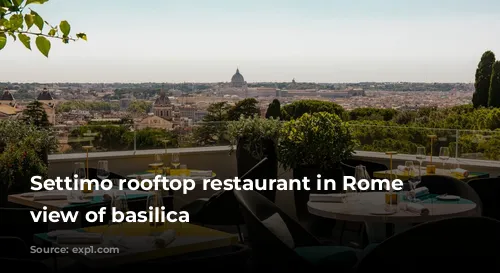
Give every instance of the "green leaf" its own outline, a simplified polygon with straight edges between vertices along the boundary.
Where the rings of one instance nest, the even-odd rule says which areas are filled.
[[[38,27],[40,31],[42,31],[44,26],[44,21],[42,17],[37,13],[33,11],[31,11],[31,13],[34,17],[34,24]]]
[[[42,36],[38,36],[35,42],[38,49],[44,56],[48,57],[51,48],[51,44],[49,40]]]
[[[64,35],[69,35],[71,28],[70,24],[66,21],[65,20],[61,21],[59,26],[61,31],[63,34]]]
[[[10,32],[8,33],[10,37],[11,36],[14,40],[15,42],[17,39],[17,38],[14,34],[13,32]]]
[[[24,20],[27,26],[28,31],[32,26],[34,23],[34,15],[30,14],[25,14]]]
[[[24,46],[30,50],[31,50],[31,46],[30,42],[31,38],[28,36],[22,33],[18,34],[18,37],[21,42]]]
[[[49,0],[27,0],[26,3],[26,5],[33,4],[43,4]]]
[[[55,36],[57,32],[57,28],[52,28],[48,33],[49,36],[54,37]]]
[[[76,34],[77,38],[83,39],[83,40],[87,41],[87,35],[84,33],[78,33]]]
[[[12,3],[16,6],[18,7],[22,5],[20,4],[22,4],[24,0],[12,0]]]
[[[10,20],[10,27],[12,30],[16,30],[20,28],[22,28],[23,24],[23,16],[20,14],[14,14],[10,17],[9,22]]]
[[[7,42],[7,37],[5,33],[3,32],[1,32],[0,35],[0,50],[2,50],[5,46]]]

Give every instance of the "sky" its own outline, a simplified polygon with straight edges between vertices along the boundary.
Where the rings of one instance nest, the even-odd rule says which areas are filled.
[[[73,33],[86,32],[89,40],[69,44],[53,41],[49,58],[45,58],[36,49],[29,51],[19,42],[10,41],[0,53],[0,82],[228,82],[238,66],[246,82],[288,82],[295,78],[297,82],[364,82],[368,81],[387,82],[407,81],[416,82],[472,82],[477,65],[483,52],[489,50],[500,53],[500,0],[301,0],[131,0],[51,0],[44,4],[31,7],[51,23],[56,25],[61,20],[69,20]]]

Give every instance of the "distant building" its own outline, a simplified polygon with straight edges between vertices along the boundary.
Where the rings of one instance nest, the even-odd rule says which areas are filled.
[[[51,124],[56,124],[56,115],[55,111],[56,102],[53,98],[50,92],[45,88],[44,88],[42,92],[37,96],[37,100],[41,102],[46,113],[47,113],[48,119]]]
[[[247,83],[244,78],[242,74],[240,73],[239,68],[237,68],[236,73],[232,76],[231,81],[230,83],[222,84],[222,86],[219,86],[218,91],[220,94],[237,95],[247,97],[248,88]]]
[[[167,130],[171,130],[175,127],[174,126],[173,122],[169,121],[164,118],[154,115],[148,115],[150,116],[146,117],[136,124],[136,128],[139,130],[147,128],[151,128]]]
[[[160,95],[155,101],[153,105],[153,111],[154,115],[165,119],[169,121],[172,121],[174,117],[174,108],[170,101],[165,92],[161,91]]]

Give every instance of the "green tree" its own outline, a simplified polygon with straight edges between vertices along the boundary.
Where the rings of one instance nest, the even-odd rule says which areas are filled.
[[[0,50],[6,46],[9,35],[14,41],[18,40],[31,51],[32,37],[37,48],[44,56],[48,57],[51,47],[51,43],[50,39],[58,39],[67,44],[71,41],[75,41],[80,39],[87,40],[86,33],[77,33],[75,37],[71,37],[71,27],[67,20],[63,20],[57,25],[51,25],[39,14],[30,7],[34,4],[44,4],[50,0],[0,0]]]
[[[490,82],[489,95],[488,106],[491,107],[499,108],[500,106],[500,61],[496,61],[493,66],[491,78]]]
[[[475,76],[475,91],[473,95],[472,101],[475,108],[482,107],[488,107],[489,94],[491,77],[492,73],[493,64],[495,63],[495,54],[491,51],[486,51],[482,56],[477,68]]]
[[[207,109],[207,115],[205,115],[202,121],[202,124],[196,127],[193,132],[193,140],[195,143],[195,145],[205,146],[206,145],[223,144],[225,140],[225,134],[227,126],[228,117],[228,113],[231,108],[227,102],[219,102],[210,105]]]
[[[242,116],[246,118],[252,117],[257,114],[259,116],[260,112],[258,105],[258,101],[254,98],[248,98],[237,102],[228,112],[228,119],[232,121],[236,121],[240,119],[241,115]]]
[[[151,108],[152,107],[152,103],[148,101],[131,101],[127,109],[127,112],[134,114],[147,114]]]
[[[267,118],[271,118],[272,117],[278,119],[281,117],[281,106],[279,101],[280,100],[274,99],[267,109],[265,117]]]
[[[23,118],[26,123],[30,123],[34,125],[39,128],[48,128],[50,125],[48,118],[48,116],[43,107],[43,105],[40,101],[36,100],[27,105],[27,107],[23,112]]]
[[[284,120],[290,120],[300,118],[303,114],[307,113],[311,114],[319,112],[325,112],[338,115],[341,118],[344,114],[344,109],[339,105],[335,103],[327,101],[311,100],[299,100],[301,101],[296,101],[290,104],[283,106],[281,115]]]

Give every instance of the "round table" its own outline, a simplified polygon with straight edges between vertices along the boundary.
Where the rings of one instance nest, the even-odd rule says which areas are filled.
[[[381,215],[373,214],[374,211],[379,211],[384,210],[385,204],[385,192],[370,192],[358,194],[354,199],[348,198],[346,203],[322,202],[308,202],[308,209],[311,214],[326,218],[356,222],[364,222],[366,226],[369,240],[371,243],[383,241],[386,237],[385,230],[386,224],[395,224],[395,228],[399,233],[412,226],[412,224],[420,223],[458,216],[477,216],[476,203],[466,199],[462,199],[459,201],[433,201],[420,203],[429,210],[429,214],[424,216],[402,209],[405,202],[400,202],[396,213],[388,215]]]

